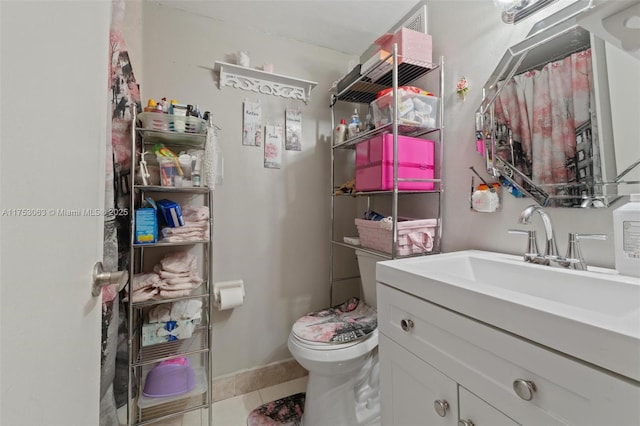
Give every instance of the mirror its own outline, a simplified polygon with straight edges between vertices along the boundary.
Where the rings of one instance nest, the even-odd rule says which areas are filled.
[[[483,88],[483,101],[476,115],[476,135],[486,159],[488,173],[507,180],[521,192],[544,206],[563,207],[607,207],[623,194],[640,191],[640,144],[638,140],[638,117],[640,113],[640,78],[636,77],[626,78],[621,92],[620,80],[630,67],[636,74],[640,69],[640,61],[595,36],[577,23],[581,16],[593,10],[592,1],[580,0],[535,24],[525,40],[509,48]],[[629,119],[624,115],[630,111],[637,117]]]

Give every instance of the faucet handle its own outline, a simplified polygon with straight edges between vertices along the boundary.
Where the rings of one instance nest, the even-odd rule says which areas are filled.
[[[537,245],[536,231],[534,230],[508,229],[508,233],[513,234],[520,234],[528,236],[526,249],[524,255],[524,260],[527,262],[531,262],[535,258],[540,256],[540,254]]]
[[[584,260],[579,243],[581,239],[602,240],[606,240],[608,235],[602,234],[591,234],[569,233],[568,236],[568,244],[565,258],[569,263],[570,268],[578,270],[587,270],[587,266]]]

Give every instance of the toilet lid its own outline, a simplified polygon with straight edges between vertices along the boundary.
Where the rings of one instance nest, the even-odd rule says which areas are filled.
[[[299,339],[319,343],[345,343],[364,338],[377,328],[377,311],[357,298],[350,298],[342,304],[303,316],[294,323],[292,331]]]

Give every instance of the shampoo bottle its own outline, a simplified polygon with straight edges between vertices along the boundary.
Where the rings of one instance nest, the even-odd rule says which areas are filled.
[[[345,119],[341,119],[339,124],[336,128],[335,131],[334,140],[334,144],[339,144],[345,141],[346,139],[346,133],[347,127]]]
[[[640,277],[640,194],[630,194],[630,202],[618,208],[613,211],[613,219],[615,263],[615,268],[620,274],[629,276]]]

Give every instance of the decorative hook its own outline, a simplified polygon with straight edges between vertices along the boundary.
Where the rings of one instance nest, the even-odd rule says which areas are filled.
[[[456,87],[456,91],[458,95],[458,97],[459,95],[464,103],[466,95],[466,94],[469,90],[469,85],[467,80],[464,76],[457,82]]]

